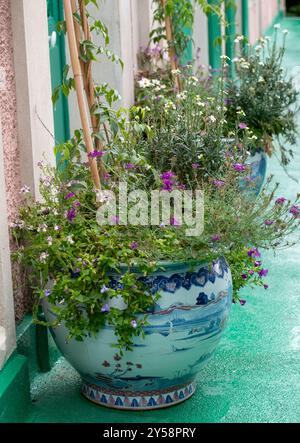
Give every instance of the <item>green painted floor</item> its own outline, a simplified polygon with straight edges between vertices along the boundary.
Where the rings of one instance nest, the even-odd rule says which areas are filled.
[[[269,282],[270,290],[245,291],[244,295],[249,301],[244,308],[233,306],[229,327],[214,357],[199,375],[197,392],[190,400],[178,406],[160,411],[144,412],[118,412],[93,405],[79,395],[80,380],[75,371],[68,365],[64,359],[60,359],[52,371],[45,375],[40,375],[36,378],[32,387],[33,402],[27,422],[166,422],[300,422],[300,416],[300,243],[292,249],[283,251],[275,257],[270,254],[265,257],[266,264],[270,269]],[[284,19],[281,24],[283,28],[289,29],[287,53],[285,63],[290,72],[300,61],[300,19]],[[269,172],[274,174],[276,180],[281,182],[279,194],[292,198],[300,191],[300,184],[287,177],[274,157],[270,163]],[[300,137],[299,150],[296,154],[294,163],[289,169],[290,174],[300,179]]]

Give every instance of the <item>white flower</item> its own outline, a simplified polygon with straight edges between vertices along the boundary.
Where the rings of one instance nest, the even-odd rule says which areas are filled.
[[[30,187],[29,187],[26,185],[25,185],[20,189],[20,193],[22,194],[26,194],[31,192]]]
[[[113,198],[109,191],[96,190],[96,197],[98,202],[102,203],[107,202]]]
[[[52,242],[53,240],[51,236],[48,236],[47,239],[48,245],[51,246],[52,246]]]
[[[263,77],[261,75],[258,80],[259,83],[264,83],[265,81]]]
[[[48,227],[47,224],[44,223],[44,224],[39,225],[38,229],[37,227],[37,232],[46,232]]]
[[[234,63],[237,63],[241,60],[237,57],[236,57],[232,60]]]
[[[281,27],[281,25],[279,23],[274,25],[274,29],[280,29]]]
[[[144,77],[142,79],[138,81],[139,86],[142,88],[150,87],[151,85],[151,81],[148,79]]]
[[[68,235],[67,237],[67,241],[71,244],[74,244],[73,236],[72,235]]]
[[[251,138],[254,140],[257,140],[259,138],[255,135],[254,134]]]
[[[55,225],[54,228],[55,231],[58,231],[62,228],[58,225]]]
[[[42,252],[39,257],[40,262],[42,263],[46,263],[46,261],[49,256],[50,255],[46,252]]]
[[[214,123],[218,120],[212,115],[211,115],[207,118],[213,123]]]
[[[25,227],[25,225],[23,221],[21,220],[17,220],[14,222],[10,223],[10,227],[14,229],[15,228],[19,228],[21,229]]]
[[[286,29],[284,31],[283,29],[283,34],[286,35],[290,32]]]

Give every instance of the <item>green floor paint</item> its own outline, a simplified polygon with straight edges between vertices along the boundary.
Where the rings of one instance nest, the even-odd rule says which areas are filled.
[[[28,366],[28,359],[20,355],[15,352],[6,363],[0,372],[0,423],[14,422],[23,422],[26,418],[27,413],[30,405],[30,388]]]
[[[173,408],[150,412],[119,412],[96,406],[83,399],[79,394],[80,378],[62,357],[49,374],[36,376],[32,386],[32,395],[33,401],[27,422],[166,422],[299,422],[300,418],[300,277],[299,273],[300,255],[299,243],[293,249],[282,251],[275,258],[270,254],[265,254],[265,263],[270,269],[269,281],[270,290],[245,290],[243,297],[249,301],[244,308],[233,306],[229,327],[214,357],[198,376],[198,391],[190,400]],[[287,54],[285,61],[286,67],[291,71],[300,61],[300,19],[282,19],[282,28],[289,29]],[[293,198],[300,189],[300,185],[286,175],[274,157],[270,162],[269,170],[281,184],[278,194]],[[300,180],[300,138],[295,160],[289,169],[289,173]]]

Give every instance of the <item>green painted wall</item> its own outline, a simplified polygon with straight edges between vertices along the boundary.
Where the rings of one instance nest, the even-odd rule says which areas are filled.
[[[234,41],[236,36],[236,2],[232,0],[227,0],[225,4],[226,29],[225,31],[226,35],[226,54],[230,60],[228,61],[229,67],[229,73],[231,77],[234,75],[234,67],[232,61],[235,56],[235,45]]]
[[[54,129],[56,142],[60,143],[64,142],[70,138],[69,116],[68,103],[66,97],[60,92],[60,96],[54,107]],[[51,78],[52,86],[52,90],[62,83],[63,77],[63,71],[66,63],[65,46],[65,36],[57,33],[57,41],[55,47],[50,49]],[[63,8],[63,0],[47,0],[48,14],[48,27],[49,35],[56,30],[57,23],[64,19]]]
[[[213,13],[208,13],[208,29],[209,51],[209,63],[213,69],[219,69],[221,65],[220,55],[222,55],[221,38],[221,29],[220,20],[217,15]],[[218,5],[220,0],[208,0],[208,3],[214,5],[212,4]]]

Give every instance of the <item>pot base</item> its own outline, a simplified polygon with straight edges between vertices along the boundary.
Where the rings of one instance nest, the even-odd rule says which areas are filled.
[[[105,389],[96,385],[83,381],[81,393],[87,399],[99,405],[114,409],[135,411],[140,410],[149,410],[165,408],[176,405],[190,398],[195,393],[195,382],[171,388],[168,390],[161,390],[142,392],[126,392],[125,396],[123,391],[117,391]]]

